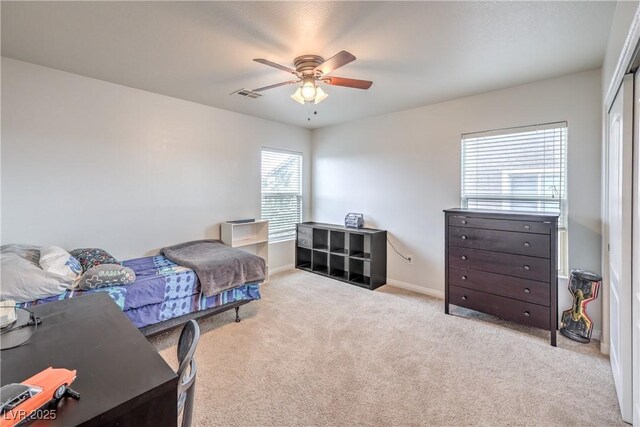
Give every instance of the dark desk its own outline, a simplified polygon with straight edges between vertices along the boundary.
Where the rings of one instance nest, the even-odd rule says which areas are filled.
[[[107,294],[99,293],[37,306],[29,308],[43,320],[31,341],[20,347],[0,352],[0,374],[2,385],[22,381],[50,366],[77,370],[77,377],[71,387],[81,394],[80,401],[66,398],[59,404],[56,420],[37,421],[29,425],[38,426],[110,425],[129,426],[175,426],[177,422],[177,376],[147,340],[120,310]]]

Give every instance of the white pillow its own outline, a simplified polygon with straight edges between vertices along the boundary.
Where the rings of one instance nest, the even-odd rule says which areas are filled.
[[[50,247],[45,247],[40,249],[40,255],[39,264],[42,269],[51,273],[62,275],[67,277],[75,281],[82,273],[82,267],[77,259],[60,247],[52,246]]]
[[[66,276],[53,273],[41,269],[38,263],[40,251],[38,247],[19,245],[5,245],[0,248],[0,300],[13,300],[17,302],[26,302],[61,294],[72,286],[73,280]]]

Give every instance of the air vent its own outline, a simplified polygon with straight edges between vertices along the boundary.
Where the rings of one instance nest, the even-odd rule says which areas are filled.
[[[236,94],[247,98],[256,99],[262,96],[260,93],[256,92],[246,89],[243,88],[232,93],[230,94],[232,95]]]

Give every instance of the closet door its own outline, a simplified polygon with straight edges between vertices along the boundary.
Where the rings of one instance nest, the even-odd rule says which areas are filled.
[[[632,163],[633,79],[632,75],[626,75],[609,112],[608,123],[607,174],[606,220],[608,245],[608,275],[610,322],[610,360],[623,421],[632,422],[632,372],[631,295],[632,191]]]
[[[634,203],[633,236],[633,249],[632,298],[632,366],[633,377],[632,381],[633,421],[633,426],[640,426],[640,72],[636,71],[635,78],[634,103],[634,149],[633,182]]]

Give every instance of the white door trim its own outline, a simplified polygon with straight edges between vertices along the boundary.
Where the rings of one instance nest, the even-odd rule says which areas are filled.
[[[604,107],[605,115],[609,111],[624,77],[628,73],[638,47],[640,47],[640,4],[636,11],[619,57],[604,100]]]
[[[631,275],[632,285],[631,293],[632,305],[632,398],[632,421],[634,426],[640,426],[640,71],[636,71],[634,78],[633,105],[634,103],[633,120],[633,155],[632,178],[633,186],[632,193],[632,271]]]
[[[604,86],[608,84],[606,95],[603,100],[602,121],[602,189],[601,198],[603,202],[601,207],[602,221],[602,274],[603,278],[602,301],[602,318],[601,353],[610,354],[610,311],[609,284],[607,279],[609,275],[608,236],[607,196],[608,182],[608,140],[610,132],[609,125],[609,113],[618,91],[622,85],[625,75],[630,72],[633,63],[640,50],[640,4],[635,12],[632,22],[613,74],[609,82],[604,82]],[[631,268],[632,292],[637,292],[640,287],[640,209],[638,205],[640,194],[640,183],[638,179],[640,160],[640,139],[637,133],[640,128],[633,120],[637,120],[638,111],[633,113],[632,121],[634,130],[632,167],[633,179],[632,198],[633,202],[632,215],[632,253]],[[638,391],[640,387],[638,383],[638,373],[633,371],[640,365],[634,360],[632,370],[633,383],[631,393],[633,401],[639,400]],[[635,413],[637,409],[633,408],[632,420],[636,426],[640,426],[640,415]],[[632,319],[638,319],[638,307],[632,305]],[[639,339],[632,331],[632,344]],[[637,360],[640,356],[632,352],[632,357]],[[632,103],[635,108],[638,104],[634,99]],[[635,93],[634,98],[640,94]]]
[[[610,323],[609,343],[611,366],[623,420],[630,423],[632,419],[632,308],[631,300],[632,268],[632,219],[633,207],[632,203],[633,187],[632,173],[633,167],[633,76],[627,73],[618,92],[609,115],[609,137],[607,141],[608,163],[605,173],[607,177],[607,196],[603,203],[607,206],[608,217],[605,222],[609,232],[602,238],[607,246],[607,272],[603,284],[603,295],[608,296]]]
[[[608,266],[609,262],[606,237],[608,234],[606,204],[604,203],[607,199],[607,184],[608,146],[609,124],[608,115],[625,75],[629,70],[635,57],[636,52],[640,49],[640,4],[636,11],[619,57],[605,97],[602,112],[602,161],[601,198],[602,202],[601,209],[602,225],[601,229],[602,239],[601,258],[602,262],[601,267],[603,279],[608,276]],[[610,320],[608,290],[608,284],[603,282],[601,305],[602,313],[602,322],[600,342],[600,349],[601,353],[608,355],[610,351],[609,345],[610,331]],[[639,271],[640,267],[636,264],[634,270]]]

